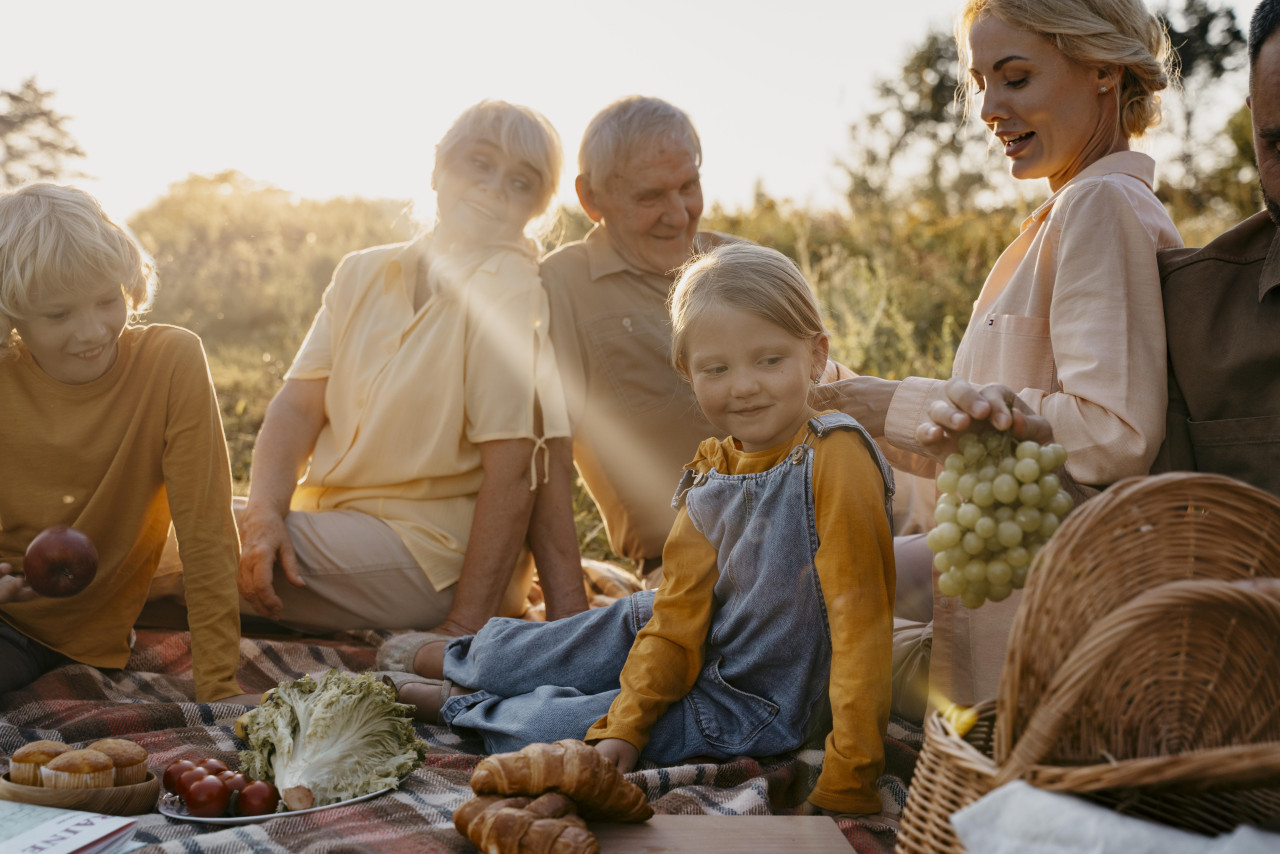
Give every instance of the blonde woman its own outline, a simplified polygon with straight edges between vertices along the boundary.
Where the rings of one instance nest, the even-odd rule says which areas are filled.
[[[1126,476],[1146,473],[1160,445],[1164,429],[1166,352],[1156,251],[1182,245],[1177,230],[1153,192],[1155,163],[1130,145],[1160,120],[1158,92],[1169,84],[1169,44],[1160,22],[1139,0],[968,0],[959,15],[956,31],[970,112],[976,112],[1002,149],[1014,178],[1047,181],[1050,195],[1022,225],[1021,234],[1003,253],[985,282],[956,355],[952,380],[912,378],[897,382],[859,376],[836,385],[839,405],[893,445],[895,464],[929,474],[955,445],[958,434],[981,422],[1051,432],[1069,451],[1068,473],[1086,494]],[[970,611],[935,595],[931,682],[947,698],[968,704],[994,695],[1017,596]],[[900,558],[899,576],[928,577],[912,571]]]

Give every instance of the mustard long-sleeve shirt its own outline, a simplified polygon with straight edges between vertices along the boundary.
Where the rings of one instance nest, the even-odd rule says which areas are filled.
[[[852,431],[838,430],[816,443],[812,481],[819,546],[814,557],[831,633],[832,660],[829,690],[834,727],[826,739],[823,770],[809,800],[823,808],[848,812],[878,812],[881,807],[876,781],[884,769],[883,740],[888,723],[891,689],[892,610],[895,588],[892,536],[884,504],[884,482],[863,440]],[[620,738],[643,750],[652,727],[672,702],[679,702],[692,687],[702,668],[705,642],[714,617],[714,589],[718,576],[716,552],[681,508],[663,553],[664,581],[654,600],[652,619],[637,636],[621,676],[622,691],[605,716],[588,730],[587,739]],[[763,452],[745,453],[736,448],[732,439],[704,441],[690,469],[736,475],[764,472],[779,463],[808,433],[806,425],[788,442]]]
[[[239,620],[236,575],[240,547],[231,507],[230,468],[218,406],[200,340],[189,331],[167,325],[127,327],[121,336],[116,361],[104,376],[82,386],[60,383],[41,370],[24,350],[0,362],[0,560],[20,569],[27,544],[44,528],[63,523],[85,532],[99,549],[99,571],[89,587],[71,598],[0,604],[0,616],[27,636],[78,661],[104,668],[123,668],[130,657],[129,632],[143,606],[172,521],[177,535],[188,604],[196,700],[207,702],[242,693],[235,676],[239,658]]]

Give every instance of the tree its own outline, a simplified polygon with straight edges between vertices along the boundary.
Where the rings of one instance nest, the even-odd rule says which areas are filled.
[[[85,157],[84,153],[65,127],[67,117],[56,112],[48,103],[54,93],[50,90],[41,90],[32,76],[24,81],[17,91],[0,90],[0,160],[0,183],[7,189],[32,180],[54,180],[72,177],[82,177],[82,173],[68,171],[67,161]]]
[[[959,104],[958,52],[952,35],[930,30],[921,43],[910,52],[899,75],[875,82],[877,108],[851,129],[854,145],[853,159],[844,165],[850,177],[849,197],[855,209],[882,200],[922,202],[948,215],[973,204],[976,196],[985,192],[984,202],[997,204],[1006,200],[1009,186],[1001,170],[991,162],[988,135],[975,119],[965,120]]]
[[[1246,39],[1236,22],[1234,9],[1210,6],[1208,0],[1183,0],[1182,6],[1177,12],[1167,7],[1159,14],[1167,28],[1171,44],[1176,54],[1182,90],[1178,99],[1181,148],[1178,159],[1181,169],[1181,189],[1194,197],[1188,201],[1195,205],[1204,201],[1195,192],[1200,174],[1193,120],[1197,110],[1207,102],[1207,93],[1228,74],[1241,66]]]
[[[234,476],[239,482],[247,479],[251,450],[270,398],[279,389],[283,375],[309,326],[336,264],[347,252],[409,239],[416,227],[405,214],[406,201],[351,198],[303,200],[286,191],[229,171],[210,176],[191,175],[129,220],[129,226],[156,260],[160,282],[155,306],[145,320],[186,326],[203,338],[221,405]]]
[[[900,73],[875,83],[877,108],[852,128],[853,154],[844,165],[851,181],[847,195],[852,214],[839,237],[826,238],[819,222],[792,214],[783,218],[782,227],[763,239],[771,245],[787,246],[777,235],[787,235],[801,265],[829,311],[833,340],[842,360],[855,369],[887,377],[949,375],[954,351],[986,274],[1027,213],[1024,195],[994,154],[989,134],[975,117],[965,118],[956,97],[960,85],[958,51],[951,35],[933,30],[908,54]],[[756,223],[769,221],[756,214]]]
[[[1178,221],[1187,245],[1199,245],[1215,236],[1221,229],[1221,220],[1233,221],[1245,218],[1262,209],[1262,204],[1253,141],[1252,115],[1248,107],[1242,104],[1228,120],[1219,134],[1225,153],[1219,165],[1205,172],[1197,183],[1200,196],[1211,201],[1204,216]]]

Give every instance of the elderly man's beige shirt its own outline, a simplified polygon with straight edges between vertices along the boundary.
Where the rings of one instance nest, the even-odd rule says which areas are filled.
[[[451,283],[438,285],[417,312],[412,297],[425,249],[424,241],[369,249],[346,257],[337,268],[322,305],[286,379],[326,379],[326,421],[313,451],[309,470],[293,496],[294,511],[356,510],[378,517],[395,530],[438,591],[458,581],[483,472],[478,444],[488,441],[541,438],[535,428],[535,409],[541,406],[543,438],[568,437],[568,422],[548,330],[548,307],[534,260],[521,252],[500,250]]]
[[[689,386],[670,366],[671,325],[666,303],[674,278],[633,269],[614,249],[603,227],[597,227],[583,240],[563,247],[542,260],[541,275],[551,305],[551,334],[562,375],[574,439],[574,460],[605,521],[611,547],[617,555],[636,559],[660,557],[676,514],[670,503],[685,464],[693,457],[701,441],[719,433],[703,416]],[[705,251],[722,239],[718,234],[698,233],[697,249]]]
[[[1164,322],[1156,251],[1183,245],[1169,215],[1152,191],[1155,163],[1145,154],[1123,151],[1098,160],[1054,194],[1022,224],[1020,236],[1003,252],[984,284],[954,361],[954,374],[980,384],[1003,383],[1052,425],[1056,439],[1069,450],[1068,471],[1082,484],[1102,486],[1131,475],[1145,475],[1162,442],[1167,397]],[[1009,627],[1020,598],[1017,591],[1007,600],[970,611],[949,600],[935,598],[932,677],[957,702],[971,702],[994,697]],[[895,394],[886,419],[886,436],[895,447],[920,454],[914,430],[926,418],[925,401],[937,379],[908,378]]]

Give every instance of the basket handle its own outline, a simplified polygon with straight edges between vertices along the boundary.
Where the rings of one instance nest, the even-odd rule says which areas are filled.
[[[1009,755],[997,772],[995,785],[1026,778],[1056,742],[1066,720],[1078,707],[1079,699],[1096,675],[1098,667],[1107,661],[1113,653],[1122,649],[1129,638],[1166,618],[1168,610],[1179,607],[1218,608],[1249,612],[1276,625],[1276,636],[1280,638],[1280,579],[1255,578],[1237,581],[1207,580],[1188,580],[1167,583],[1148,590],[1098,620],[1089,629],[1054,676]],[[1280,774],[1280,752],[1276,752],[1276,771]],[[1230,769],[1222,769],[1222,777],[1227,779]]]

